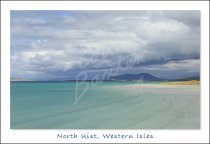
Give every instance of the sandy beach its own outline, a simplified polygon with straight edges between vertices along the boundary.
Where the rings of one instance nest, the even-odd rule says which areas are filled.
[[[200,129],[200,86],[194,85],[173,85],[151,84],[126,84],[125,82],[116,84],[117,83],[102,83],[93,87],[90,86],[86,91],[86,87],[81,85],[78,90],[78,94],[83,94],[79,101],[74,106],[75,98],[75,83],[32,83],[28,84],[28,82],[22,83],[16,83],[12,84],[11,101],[11,128],[14,129]]]
[[[139,122],[130,128],[143,128],[148,129],[146,128],[157,129],[195,129],[200,128],[200,85],[179,85],[157,84],[135,84],[133,85],[127,85],[111,87],[114,88],[119,89],[123,91],[127,91],[129,93],[133,93],[139,103],[135,105],[137,105],[139,114],[143,114],[139,118]]]

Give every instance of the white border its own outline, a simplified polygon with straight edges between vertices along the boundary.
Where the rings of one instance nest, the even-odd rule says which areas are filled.
[[[152,1],[135,2],[123,1],[106,1],[72,1],[74,2],[66,1],[18,1],[2,1],[1,12],[1,80],[1,127],[1,142],[6,143],[31,143],[29,142],[38,143],[77,143],[101,143],[99,142],[108,143],[112,143],[116,142],[121,143],[167,143],[171,142],[176,143],[200,143],[209,142],[209,2],[189,1]],[[201,12],[201,77],[201,130],[110,130],[112,131],[106,130],[58,130],[10,130],[10,10],[200,10]],[[149,139],[115,140],[110,139],[103,141],[100,139],[93,140],[69,139],[60,140],[55,137],[60,133],[66,134],[75,133],[87,133],[85,132],[101,134],[106,132],[113,133],[125,133],[129,134],[133,133],[148,133],[154,135],[154,139]]]

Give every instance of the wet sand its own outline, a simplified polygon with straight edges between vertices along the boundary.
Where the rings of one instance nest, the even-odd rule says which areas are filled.
[[[139,114],[144,114],[139,117],[139,122],[136,124],[131,126],[130,128],[134,128],[157,129],[196,129],[200,128],[200,86],[196,85],[175,85],[153,84],[134,84],[136,85],[131,85],[115,86],[111,88],[119,89],[123,91],[127,91],[131,93],[137,93],[133,96],[140,98],[141,100],[138,107]]]

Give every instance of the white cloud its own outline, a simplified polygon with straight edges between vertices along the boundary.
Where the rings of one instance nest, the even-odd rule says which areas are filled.
[[[96,11],[66,11],[52,15],[50,12],[42,13],[38,11],[25,12],[13,11],[11,17],[11,67],[14,75],[23,71],[27,71],[29,76],[37,77],[51,74],[57,77],[57,72],[64,72],[73,71],[81,68],[86,70],[94,68],[98,69],[108,67],[120,57],[130,56],[130,58],[136,59],[137,64],[134,68],[138,65],[139,67],[143,63],[147,65],[170,61],[166,64],[160,65],[163,69],[167,67],[169,69],[182,69],[186,63],[179,62],[169,62],[174,60],[182,60],[199,58],[200,50],[200,35],[198,22],[199,20],[199,12],[173,11]],[[191,69],[195,69],[197,65],[192,65]],[[193,22],[192,26],[189,22]]]

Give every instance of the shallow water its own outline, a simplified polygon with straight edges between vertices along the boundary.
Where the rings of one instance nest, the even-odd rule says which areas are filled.
[[[153,83],[145,88],[144,83],[124,82],[99,82],[95,83],[87,82],[80,83],[72,82],[11,82],[11,128],[14,129],[196,129],[200,128],[200,88],[196,86],[177,87],[177,86],[161,86],[155,87],[159,84]]]

